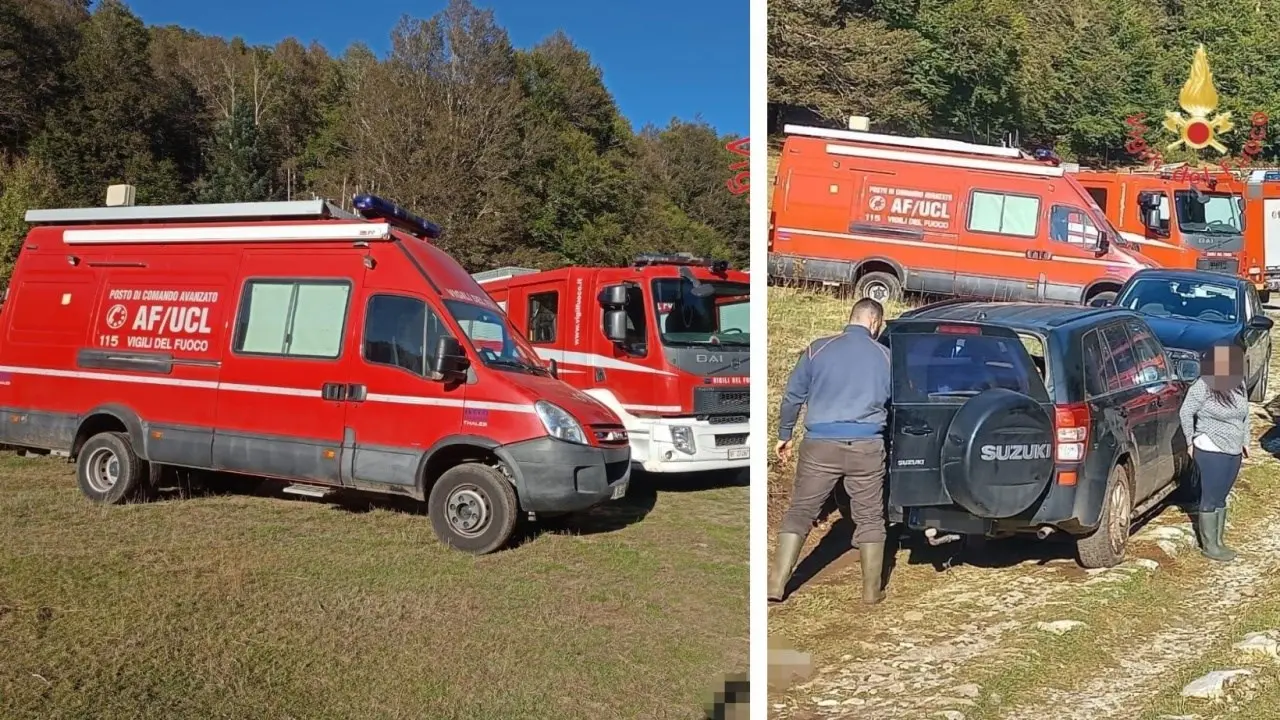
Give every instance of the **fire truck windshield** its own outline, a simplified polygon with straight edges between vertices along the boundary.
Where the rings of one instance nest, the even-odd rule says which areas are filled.
[[[1201,250],[1235,251],[1241,249],[1243,244],[1243,198],[1237,195],[1190,190],[1181,190],[1174,193],[1177,222],[1183,233],[1192,236],[1196,247]]]
[[[444,304],[486,366],[501,369],[547,375],[548,371],[541,365],[531,347],[527,345],[522,337],[510,331],[505,317],[494,310],[470,303],[454,300],[445,300]]]
[[[749,286],[744,283],[709,280],[690,281],[686,278],[663,278],[653,282],[653,298],[662,343],[668,346],[713,345],[748,347],[750,343],[750,309]]]

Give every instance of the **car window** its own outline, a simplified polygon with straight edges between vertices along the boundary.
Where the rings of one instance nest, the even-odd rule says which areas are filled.
[[[1233,324],[1238,321],[1239,311],[1238,293],[1235,287],[1224,283],[1177,279],[1166,279],[1146,277],[1132,281],[1117,300],[1117,305],[1146,315],[1216,323]]]
[[[1100,236],[1100,231],[1083,209],[1060,205],[1055,205],[1052,209],[1050,219],[1050,240],[1089,247],[1097,246]]]
[[[1147,325],[1138,319],[1125,320],[1125,327],[1130,337],[1137,365],[1135,382],[1142,385],[1165,382],[1170,379],[1170,372],[1167,363],[1167,359],[1162,347]]]
[[[344,336],[344,329],[351,286],[345,281],[311,280],[252,280],[245,283],[236,330],[235,352],[250,354],[333,359],[339,357]]]
[[[1048,400],[1036,370],[1019,339],[1013,338],[936,333],[894,335],[891,340],[894,366],[894,401],[900,403],[936,402],[949,397],[967,397],[988,389],[1003,388],[1030,395],[1038,400]]]
[[[1247,289],[1247,306],[1248,310],[1246,314],[1246,321],[1250,320],[1255,316],[1263,314],[1264,310],[1261,300],[1255,288],[1250,285]]]
[[[1136,384],[1136,376],[1138,361],[1128,334],[1120,323],[1113,323],[1101,328],[1101,353],[1104,363],[1110,363],[1114,374],[1107,376],[1107,391],[1111,392],[1132,387]]]
[[[439,339],[446,331],[440,317],[420,299],[393,295],[375,295],[368,300],[362,356],[370,363],[396,366],[422,376],[433,366],[434,355]]]
[[[1085,389],[1088,397],[1094,397],[1104,395],[1110,391],[1115,383],[1115,369],[1108,353],[1104,354],[1101,341],[1097,330],[1092,330],[1083,335],[1082,346],[1083,364],[1085,379]]]
[[[1040,206],[1040,198],[981,191],[973,191],[972,195],[968,226],[970,230],[975,231],[1027,237],[1035,237]]]
[[[555,290],[543,293],[533,294],[528,297],[528,328],[527,337],[531,344],[554,344],[557,338],[558,294]]]

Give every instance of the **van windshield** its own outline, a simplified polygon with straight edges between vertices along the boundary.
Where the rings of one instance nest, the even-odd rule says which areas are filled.
[[[511,332],[505,316],[494,310],[470,303],[456,300],[445,300],[444,304],[486,366],[507,370],[544,375],[550,375],[537,359],[535,354],[521,336]]]
[[[660,334],[664,345],[672,346],[712,344],[747,347],[750,343],[750,309],[749,286],[744,283],[702,280],[697,283],[702,287],[695,292],[695,285],[686,278],[664,278],[653,282],[654,299]]]

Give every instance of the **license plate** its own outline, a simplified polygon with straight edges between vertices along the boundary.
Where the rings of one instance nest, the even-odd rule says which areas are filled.
[[[628,486],[628,481],[624,481],[616,485],[613,489],[611,498],[614,500],[620,499],[625,496]]]
[[[732,448],[728,450],[728,459],[732,460],[749,459],[750,455],[750,447],[742,447],[740,448]]]

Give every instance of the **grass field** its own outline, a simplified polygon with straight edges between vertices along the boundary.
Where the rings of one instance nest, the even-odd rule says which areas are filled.
[[[1075,565],[1069,544],[1011,540],[979,553],[966,553],[956,544],[931,549],[912,542],[896,553],[885,603],[870,609],[859,604],[857,552],[849,550],[848,523],[834,511],[812,533],[796,574],[804,583],[785,603],[770,608],[770,642],[812,655],[808,678],[770,692],[771,717],[794,720],[962,717],[966,720],[1020,720],[1049,717],[1061,720],[1142,719],[1231,717],[1280,720],[1280,663],[1243,656],[1232,647],[1248,632],[1280,630],[1280,432],[1275,426],[1280,400],[1273,395],[1266,404],[1254,405],[1256,439],[1233,498],[1228,541],[1242,553],[1238,562],[1223,565],[1201,558],[1186,538],[1187,518],[1176,508],[1168,508],[1135,535],[1126,564],[1112,570],[1085,572]],[[840,331],[853,299],[830,293],[771,287],[769,294],[769,439],[775,438],[779,397],[799,351],[814,337]],[[1253,672],[1216,703],[1181,697],[1182,687],[1208,670],[1239,668]],[[771,461],[768,485],[770,544],[789,497],[795,467]],[[1084,625],[1060,637],[1039,629],[1037,623],[1072,619]],[[1280,355],[1273,355],[1271,373],[1280,378]]]
[[[426,516],[359,502],[343,504],[247,495],[209,495],[119,507],[93,507],[78,494],[70,465],[54,459],[24,459],[5,452],[0,463],[0,718],[431,718],[436,719],[699,718],[713,681],[724,673],[745,671],[748,652],[747,487],[735,478],[657,480],[637,476],[626,501],[600,508],[562,530],[529,535],[517,548],[479,558],[447,550],[434,539]]]

